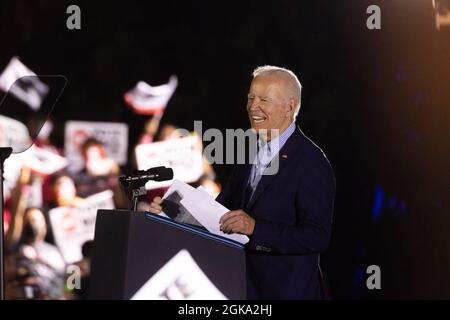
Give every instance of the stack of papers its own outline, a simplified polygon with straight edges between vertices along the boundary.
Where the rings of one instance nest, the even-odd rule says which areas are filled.
[[[222,216],[230,210],[219,203],[201,186],[196,189],[189,185],[178,180],[174,180],[173,184],[168,190],[163,197],[164,201],[162,206],[164,215],[181,223],[187,223],[204,227],[211,233],[227,238],[243,244],[247,243],[250,239],[246,236],[241,234],[226,234],[221,231],[219,221]]]

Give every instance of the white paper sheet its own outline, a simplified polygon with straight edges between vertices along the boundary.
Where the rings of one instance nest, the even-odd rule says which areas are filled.
[[[186,183],[183,182],[175,179],[169,189],[167,190],[162,199],[165,199],[169,195],[176,191],[180,193],[182,195],[183,199],[186,195],[195,190],[195,188]]]
[[[219,203],[200,185],[197,189],[185,195],[180,202],[195,218],[198,221],[211,233],[225,237],[243,244],[247,243],[250,240],[247,236],[239,234],[226,234],[221,231],[219,220],[226,212],[231,211]]]
[[[175,179],[171,186],[166,192],[163,197],[163,209],[161,213],[162,216],[168,217],[176,221],[181,223],[185,223],[199,226],[203,226],[194,217],[180,202],[186,195],[195,190],[193,187],[183,182]]]

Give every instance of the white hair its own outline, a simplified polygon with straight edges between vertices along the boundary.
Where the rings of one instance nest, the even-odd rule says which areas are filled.
[[[287,88],[292,95],[295,103],[294,119],[296,118],[300,109],[301,101],[301,93],[302,87],[300,82],[295,74],[290,70],[285,68],[269,65],[265,65],[267,66],[262,66],[258,67],[254,70],[252,74],[253,78],[260,76],[282,76],[286,82]]]

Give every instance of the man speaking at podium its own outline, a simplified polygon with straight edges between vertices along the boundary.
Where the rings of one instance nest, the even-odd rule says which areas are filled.
[[[216,200],[231,210],[220,219],[221,230],[226,233],[238,233],[248,235],[251,239],[246,245],[247,287],[247,299],[323,299],[323,294],[319,264],[319,256],[327,247],[330,239],[335,189],[335,182],[332,168],[322,150],[304,135],[296,125],[295,120],[300,108],[301,90],[300,82],[292,71],[282,68],[270,66],[266,66],[255,69],[248,96],[247,109],[252,128],[258,133],[265,134],[265,143],[258,142],[257,155],[252,164],[236,165],[224,189]],[[159,213],[161,209],[161,198],[155,198],[151,204],[152,212]],[[267,174],[275,156],[278,156],[278,171]]]

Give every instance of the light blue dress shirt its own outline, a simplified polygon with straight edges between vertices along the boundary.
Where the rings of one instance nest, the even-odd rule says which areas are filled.
[[[276,137],[272,139],[267,143],[263,144],[262,139],[258,139],[257,144],[257,154],[253,162],[249,179],[249,184],[251,188],[251,194],[250,199],[253,194],[262,176],[264,171],[269,165],[272,161],[275,156],[277,155],[288,139],[296,129],[296,125],[294,121],[289,127],[284,130],[281,134]]]

